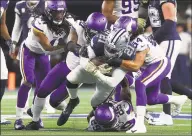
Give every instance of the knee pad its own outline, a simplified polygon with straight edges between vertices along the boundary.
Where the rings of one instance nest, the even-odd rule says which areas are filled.
[[[66,83],[67,88],[71,88],[74,89],[78,88],[78,84],[73,84],[67,80]]]

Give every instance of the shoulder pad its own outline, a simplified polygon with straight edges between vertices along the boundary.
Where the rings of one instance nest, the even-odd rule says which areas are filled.
[[[41,19],[40,18],[36,18],[32,23],[32,27],[35,28],[33,29],[39,32],[44,33],[44,25]]]

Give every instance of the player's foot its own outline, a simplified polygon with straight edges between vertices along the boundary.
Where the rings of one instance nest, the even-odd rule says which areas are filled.
[[[23,123],[22,119],[19,119],[15,121],[14,126],[15,130],[23,130],[25,127]]]
[[[172,115],[175,116],[179,115],[179,114],[181,111],[182,107],[187,100],[188,99],[187,96],[183,95],[177,97],[181,97],[178,99],[178,103],[174,105],[176,106],[173,108]]]
[[[68,103],[66,108],[61,114],[57,122],[57,125],[60,126],[61,126],[66,123],[69,117],[73,110],[79,103],[79,98],[78,97],[74,99],[70,99],[69,103]]]
[[[153,116],[149,113],[150,112],[146,110],[145,119],[146,122],[150,122],[149,121],[154,119]]]
[[[140,124],[136,125],[132,128],[129,130],[125,132],[127,133],[146,133],[147,132],[146,127],[143,123],[143,125],[138,125]]]
[[[7,120],[3,118],[1,118],[0,123],[2,125],[7,125],[11,124],[11,121]]]
[[[33,117],[32,111],[30,107],[27,111],[27,114],[31,117]],[[40,117],[39,122],[40,128],[44,128],[44,125],[42,120],[41,119]]]
[[[163,126],[166,125],[164,126],[169,126],[173,125],[173,120],[171,115],[166,114],[164,112],[160,113],[160,114],[159,118],[154,118],[148,121],[149,125]]]
[[[39,130],[40,128],[40,123],[39,122],[35,122],[34,121],[30,122],[30,123],[26,125],[25,129],[28,130]]]

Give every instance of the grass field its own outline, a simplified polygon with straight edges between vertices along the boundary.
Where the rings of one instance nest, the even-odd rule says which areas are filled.
[[[26,130],[19,131],[15,131],[13,125],[15,120],[15,116],[11,116],[11,118],[9,118],[12,122],[12,124],[6,126],[2,125],[1,128],[1,135],[37,135],[35,136],[42,135],[68,135],[66,136],[73,135],[81,135],[83,136],[88,135],[86,136],[93,135],[113,135],[117,136],[122,135],[137,135],[135,134],[127,134],[124,132],[86,132],[85,130],[87,126],[87,123],[86,118],[70,118],[67,123],[63,126],[60,127],[56,125],[57,119],[61,111],[57,111],[54,115],[55,116],[51,115],[46,118],[43,118],[43,120],[45,128],[38,131],[24,131]],[[144,135],[155,135],[153,136],[160,135],[190,135],[192,134],[191,125],[191,119],[174,119],[174,125],[172,126],[150,126],[146,124],[148,132]],[[90,100],[91,96],[93,93],[93,89],[89,88],[88,89],[82,88],[79,92],[80,100],[81,100],[79,105],[72,114],[88,114],[91,109],[90,104]],[[1,115],[15,115],[16,96],[16,91],[12,92],[7,91],[4,96],[1,106]],[[182,113],[191,114],[191,101],[188,100],[184,106],[183,107]],[[148,110],[158,112],[156,111],[161,112],[162,106],[160,105],[156,105],[158,106],[148,106]],[[24,119],[24,123],[26,124],[32,120],[29,117],[28,119]],[[135,98],[134,91],[132,92],[133,96],[133,100],[135,104]],[[31,94],[30,103],[32,99],[32,92]],[[43,114],[47,114],[44,109]],[[142,135],[144,134],[139,134]]]

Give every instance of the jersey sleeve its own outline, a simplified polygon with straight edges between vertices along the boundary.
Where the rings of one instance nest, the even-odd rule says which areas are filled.
[[[14,8],[15,13],[19,15],[20,17],[21,13],[21,9],[20,5],[21,7],[21,2],[17,2],[15,6],[15,10]]]
[[[38,19],[35,19],[32,23],[33,30],[41,33],[44,33],[44,24],[40,18],[36,18]]]
[[[100,125],[99,125],[95,119],[94,115],[90,120],[88,126],[87,130],[90,131],[104,131],[104,128]]]
[[[176,5],[176,0],[160,0],[160,4],[163,5],[165,3],[174,3],[172,4]]]
[[[93,37],[91,41],[91,48],[92,48],[94,52],[97,57],[105,55],[104,54],[104,48],[105,42],[101,37],[101,35],[97,35]]]

